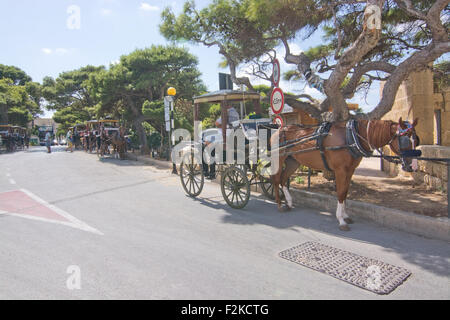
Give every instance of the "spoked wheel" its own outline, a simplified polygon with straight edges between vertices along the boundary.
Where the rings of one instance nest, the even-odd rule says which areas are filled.
[[[271,200],[275,200],[274,186],[273,185],[271,180],[263,177],[261,177],[260,182],[260,186],[262,191],[265,196]],[[280,186],[279,191],[279,193],[282,201],[285,198],[284,193],[282,188]],[[288,190],[290,184],[288,180]]]
[[[275,200],[275,198],[274,187],[271,179],[270,170],[270,163],[266,164],[262,170],[260,177],[260,186],[262,191],[265,196],[271,200]],[[281,187],[280,186],[279,193],[282,200],[284,199],[284,193]],[[288,189],[290,184],[288,179]]]
[[[225,200],[229,206],[235,209],[241,209],[245,207],[248,203],[250,196],[250,184],[246,172],[238,167],[233,166],[226,169],[222,176],[221,182],[221,186],[222,194]]]
[[[191,197],[197,197],[201,193],[204,186],[204,174],[202,164],[196,163],[194,155],[187,155],[183,160],[180,166],[180,179],[183,187],[186,193]]]

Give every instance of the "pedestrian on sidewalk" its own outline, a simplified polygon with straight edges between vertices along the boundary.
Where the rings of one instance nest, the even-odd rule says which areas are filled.
[[[51,153],[52,134],[48,131],[45,136],[45,142],[47,149],[47,153]]]
[[[69,128],[69,130],[66,135],[66,139],[68,147],[67,146],[66,151],[70,150],[70,152],[73,152],[73,135],[71,130]]]

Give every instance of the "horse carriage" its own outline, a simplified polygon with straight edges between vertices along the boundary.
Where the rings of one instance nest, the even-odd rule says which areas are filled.
[[[251,186],[259,186],[263,193],[270,198],[274,197],[272,184],[270,178],[270,161],[264,161],[258,160],[257,154],[268,156],[269,152],[267,140],[261,145],[262,140],[258,142],[262,128],[268,131],[267,138],[269,140],[271,130],[278,129],[278,125],[273,125],[271,119],[261,118],[260,94],[255,92],[244,92],[225,90],[194,98],[194,120],[199,122],[199,103],[221,103],[221,129],[208,129],[200,133],[197,141],[184,143],[180,156],[181,160],[180,167],[180,178],[183,189],[191,197],[196,197],[200,195],[203,189],[206,175],[213,179],[220,175],[220,181],[222,196],[229,206],[236,209],[242,209],[248,204],[251,192]],[[248,119],[240,120],[229,123],[227,106],[238,103],[242,102],[240,119],[245,118],[245,102],[253,102],[253,109],[257,116]],[[239,131],[241,143],[233,144],[232,148],[227,149],[227,139],[235,139]],[[217,149],[222,155],[222,161],[211,164],[216,158]]]
[[[301,164],[317,171],[334,173],[338,203],[336,213],[340,231],[350,231],[348,224],[354,223],[346,213],[345,204],[352,176],[363,157],[371,157],[376,149],[385,160],[401,164],[404,171],[412,172],[417,165],[417,159],[422,153],[415,149],[420,143],[415,131],[419,119],[411,123],[400,118],[398,122],[386,120],[352,120],[340,122],[325,122],[312,126],[296,124],[280,128],[271,124],[269,119],[242,120],[228,128],[226,120],[222,121],[222,139],[219,143],[225,144],[228,130],[234,131],[238,128],[242,129],[246,137],[245,160],[244,164],[221,164],[217,166],[221,176],[221,191],[226,202],[233,208],[240,209],[245,207],[249,201],[251,185],[259,185],[266,196],[275,200],[280,211],[293,209],[293,201],[289,191],[289,178]],[[207,169],[202,160],[205,142],[203,136],[199,143],[191,142],[184,150],[180,168],[180,177],[183,188],[190,197],[197,197],[202,192]],[[225,104],[243,99],[254,101],[256,105],[255,112],[260,114],[259,93],[232,92],[220,92],[194,98],[194,119],[198,121],[199,103],[221,103],[222,119],[226,119],[227,114]],[[263,129],[279,129],[268,137],[270,143],[264,153],[276,156],[267,161],[249,161],[248,153],[250,142],[255,139],[260,140],[258,130]],[[388,146],[397,157],[383,155],[382,148]],[[230,149],[235,159],[240,150]],[[282,207],[283,197],[287,203]]]
[[[125,159],[126,147],[126,129],[120,125],[119,120],[105,119],[107,120],[100,120],[96,123],[98,128],[97,145],[97,154],[99,158],[103,158],[107,155],[112,155],[117,156],[121,159]]]
[[[26,145],[27,131],[27,129],[19,126],[13,126],[12,129],[12,138],[14,142],[16,149],[24,149]]]
[[[10,125],[0,125],[0,133],[1,145],[5,148],[7,152],[11,152],[15,151],[16,147],[15,142],[13,138],[13,127]]]
[[[73,145],[76,150],[79,149],[83,148],[85,151],[87,142],[86,140],[87,132],[87,125],[85,124],[77,124],[71,128],[72,132],[73,140]]]
[[[28,140],[27,129],[19,126],[4,125],[0,125],[0,131],[1,145],[5,148],[7,152],[14,152],[19,149],[23,150],[28,144]]]
[[[91,153],[95,151],[99,148],[100,144],[100,122],[97,120],[91,120],[86,122],[86,131],[84,135],[83,143],[85,151]]]

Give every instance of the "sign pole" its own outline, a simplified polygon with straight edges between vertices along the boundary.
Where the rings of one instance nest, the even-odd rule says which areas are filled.
[[[173,163],[172,174],[178,174],[176,166],[171,156],[173,149],[173,145],[175,141],[172,142],[172,136],[174,128],[174,97],[176,94],[176,89],[172,87],[167,90],[168,95],[167,99],[167,103],[168,102],[165,107],[166,115],[165,114],[166,126],[166,131],[168,128],[169,134],[169,157],[172,161]]]

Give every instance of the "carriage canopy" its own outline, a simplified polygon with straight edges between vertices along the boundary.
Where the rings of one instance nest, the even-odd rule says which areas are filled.
[[[222,127],[223,141],[226,142],[226,135],[228,119],[228,115],[227,111],[226,106],[234,103],[243,102],[253,102],[254,110],[257,115],[261,115],[262,111],[260,102],[261,98],[260,94],[257,92],[246,91],[224,90],[217,91],[194,97],[194,121],[200,121],[199,116],[199,103],[220,103],[221,107]],[[245,116],[243,108],[241,108],[240,114],[242,120]]]

